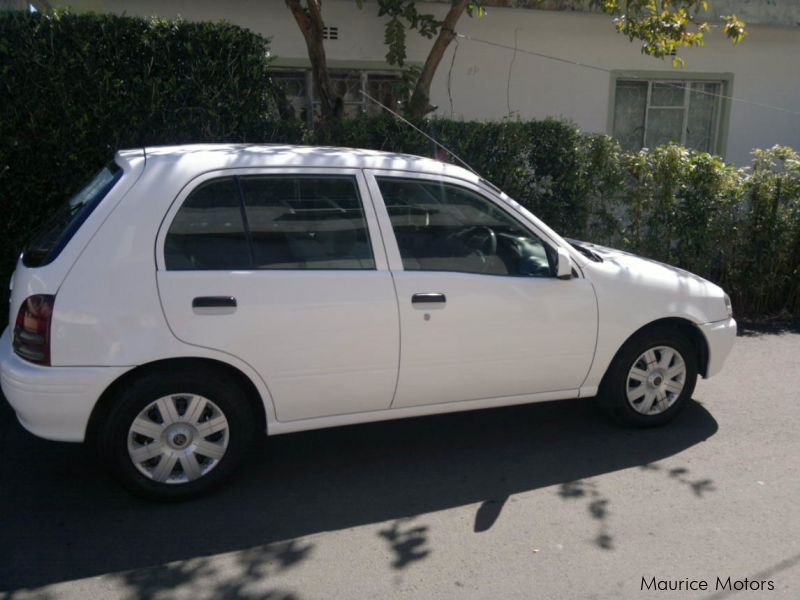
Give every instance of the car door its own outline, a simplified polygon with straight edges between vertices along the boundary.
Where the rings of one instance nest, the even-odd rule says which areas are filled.
[[[569,281],[555,278],[556,245],[536,232],[534,226],[486,195],[479,186],[459,180],[405,172],[369,171],[368,180],[375,202],[398,297],[402,343],[399,378],[393,408],[535,394],[576,395],[593,359],[597,328],[596,298],[591,283],[577,272]]]
[[[285,421],[383,409],[390,406],[396,383],[399,353],[398,305],[373,209],[361,171],[350,169],[239,169],[208,173],[192,181],[176,199],[160,230],[156,248],[158,285],[165,316],[174,334],[185,343],[211,348],[236,356],[254,367],[268,387],[278,420]]]

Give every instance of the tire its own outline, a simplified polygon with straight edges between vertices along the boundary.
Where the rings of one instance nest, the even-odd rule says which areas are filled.
[[[614,358],[601,384],[598,399],[600,406],[615,420],[624,424],[639,427],[652,427],[665,424],[677,416],[692,396],[696,384],[698,369],[696,349],[692,341],[679,331],[665,326],[649,328],[637,334],[625,343]]]
[[[243,389],[223,372],[203,367],[196,370],[183,369],[176,371],[160,370],[144,374],[122,390],[112,401],[111,408],[99,429],[96,446],[99,457],[117,481],[134,494],[153,500],[184,500],[204,494],[226,480],[241,460],[253,437],[255,420]]]

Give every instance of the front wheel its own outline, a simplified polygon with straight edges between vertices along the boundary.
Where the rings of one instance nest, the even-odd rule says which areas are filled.
[[[117,480],[132,492],[152,499],[169,500],[184,499],[202,494],[223,481],[239,462],[253,435],[253,420],[245,395],[236,382],[213,370],[195,372],[187,370],[174,372],[159,371],[145,375],[128,386],[114,399],[113,406],[100,430],[98,438],[98,452]]]
[[[666,423],[676,416],[693,394],[698,372],[696,352],[693,343],[682,334],[666,327],[660,327],[645,331],[628,341],[617,354],[603,380],[598,398],[602,407],[616,420],[640,427],[656,426]]]

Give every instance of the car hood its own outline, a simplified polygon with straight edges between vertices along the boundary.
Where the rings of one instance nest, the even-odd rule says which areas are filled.
[[[571,239],[566,240],[575,247],[580,253],[596,262],[601,262],[608,260],[630,268],[649,269],[664,269],[678,276],[691,278],[700,282],[711,283],[703,278],[690,272],[671,265],[640,256],[624,251],[589,242]]]
[[[574,248],[589,260],[586,266],[591,272],[598,275],[613,287],[602,286],[616,293],[622,291],[629,298],[648,302],[663,303],[671,312],[675,307],[688,303],[698,303],[708,320],[725,318],[723,301],[724,291],[717,285],[697,275],[682,269],[623,251],[592,243],[574,240],[568,240]]]

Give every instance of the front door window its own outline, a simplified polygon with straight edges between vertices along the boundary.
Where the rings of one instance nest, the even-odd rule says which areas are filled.
[[[438,182],[390,177],[376,177],[377,181],[389,215],[402,259],[405,271],[443,271],[521,277],[553,277],[555,258],[550,247],[534,234],[524,228],[503,210],[481,195],[459,186]]]

